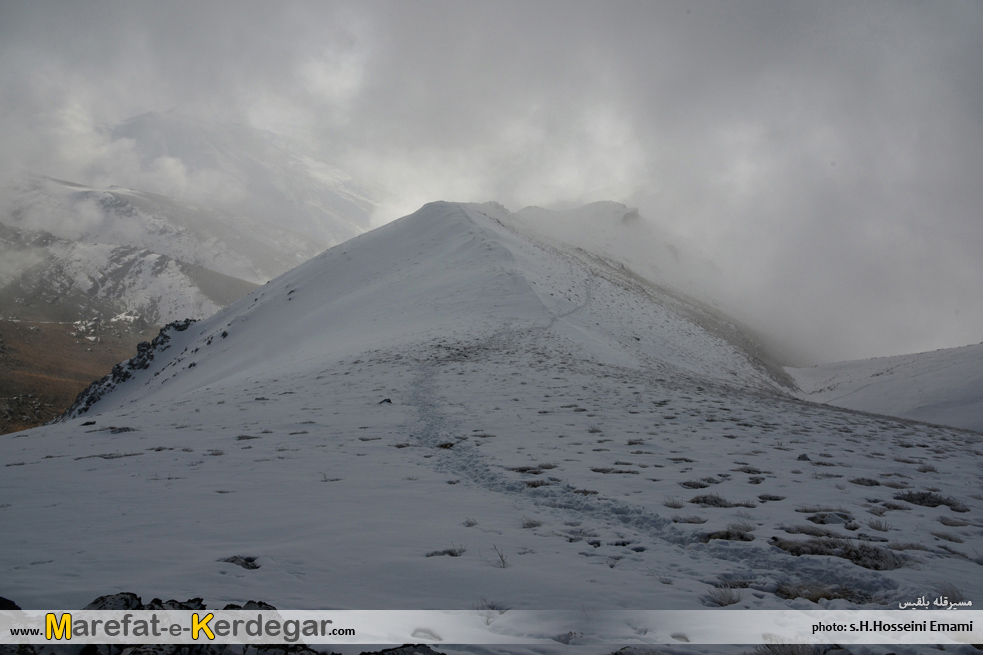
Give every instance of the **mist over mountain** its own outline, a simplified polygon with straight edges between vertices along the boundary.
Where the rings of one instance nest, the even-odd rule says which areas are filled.
[[[60,305],[58,314],[64,321],[90,317],[83,308],[85,298],[97,315],[141,310],[150,323],[163,323],[187,317],[204,318],[251,288],[292,268],[320,252],[367,229],[371,202],[358,184],[342,172],[303,153],[301,147],[271,133],[228,124],[200,122],[171,113],[149,113],[106,129],[106,138],[119,152],[92,176],[104,180],[106,186],[90,186],[32,174],[19,177],[4,189],[0,223],[11,227],[4,242],[3,283],[17,286],[4,289],[4,297],[15,304],[54,303],[54,299],[74,294],[75,300]],[[133,265],[132,257],[152,257],[150,268]],[[172,269],[171,283],[160,283],[160,273]],[[17,314],[8,306],[5,315]],[[127,189],[127,184],[146,185]]]
[[[367,230],[373,203],[358,183],[341,171],[304,153],[301,147],[271,133],[230,124],[197,121],[171,113],[149,113],[105,129],[103,135],[115,155],[90,168],[89,176],[96,186],[32,175],[20,178],[4,194],[4,215],[0,220],[25,229],[42,229],[64,239],[140,247],[232,276],[259,283],[279,275],[321,251]]]
[[[13,227],[46,231],[59,238],[86,243],[143,248],[180,261],[254,283],[263,283],[324,250],[307,237],[282,228],[274,223],[234,214],[224,210],[207,208],[152,193],[119,187],[96,188],[32,175],[8,192],[9,211],[4,221]]]
[[[207,122],[186,117],[174,112],[160,113],[152,112],[126,120],[112,127],[109,133],[113,143],[133,144],[131,151],[139,164],[137,179],[144,179],[149,186],[138,187],[195,203],[232,212],[250,222],[292,231],[313,242],[311,246],[319,251],[342,242],[368,229],[374,200],[364,185],[330,163],[317,159],[300,144],[269,132],[230,123]],[[132,174],[113,170],[119,184],[127,184]]]

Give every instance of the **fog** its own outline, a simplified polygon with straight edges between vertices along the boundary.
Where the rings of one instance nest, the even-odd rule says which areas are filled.
[[[613,200],[626,203],[712,260],[721,271],[722,305],[765,335],[799,364],[931,350],[983,341],[983,4],[977,2],[615,2],[208,2],[18,2],[0,1],[0,175],[9,177],[25,170],[85,184],[118,185],[203,200],[229,187],[211,189],[209,177],[168,159],[146,167],[126,140],[111,141],[107,127],[144,112],[174,110],[200,119],[244,124],[305,141],[323,160],[386,190],[374,221],[380,225],[436,199],[500,202],[511,209]]]

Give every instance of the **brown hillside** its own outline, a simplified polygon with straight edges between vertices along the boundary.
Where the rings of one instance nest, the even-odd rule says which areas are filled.
[[[160,329],[156,327],[124,322],[79,324],[39,322],[0,321],[0,434],[18,431],[44,424],[64,412],[74,401],[76,396],[93,381],[109,373],[114,365],[134,355],[137,343],[150,340]]]

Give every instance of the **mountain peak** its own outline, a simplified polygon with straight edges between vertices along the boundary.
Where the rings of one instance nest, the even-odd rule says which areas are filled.
[[[304,368],[374,348],[399,351],[437,342],[479,343],[506,340],[534,343],[549,357],[574,357],[599,364],[632,368],[665,367],[731,382],[771,387],[784,383],[783,375],[763,362],[734,327],[708,309],[647,282],[622,266],[579,249],[545,242],[522,232],[521,220],[496,203],[433,202],[405,217],[322,253],[182,334],[172,360],[160,360],[146,371],[144,381],[110,396],[110,405],[136,393],[141,395],[188,393],[230,376],[265,376],[269,370]],[[166,368],[173,369],[170,375],[154,380]]]

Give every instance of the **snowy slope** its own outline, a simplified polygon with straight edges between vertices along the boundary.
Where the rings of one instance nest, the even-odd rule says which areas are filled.
[[[804,393],[803,397],[812,401],[881,414],[904,417],[937,424],[955,426],[983,432],[983,344],[930,352],[821,365],[812,367],[787,369]]]
[[[699,255],[697,247],[675,235],[671,235],[655,222],[641,216],[637,210],[615,202],[604,201],[564,210],[549,210],[538,207],[527,207],[516,213],[521,222],[534,232],[622,263],[650,280],[657,280],[666,286],[694,297],[712,299],[719,284],[720,271],[710,261]]]
[[[949,581],[972,597],[979,577],[983,499],[978,492],[980,435],[808,404],[787,395],[782,377],[753,353],[726,321],[597,254],[530,237],[513,216],[497,205],[438,204],[333,248],[201,322],[174,327],[92,391],[100,397],[81,416],[0,440],[2,521],[17,528],[0,535],[0,572],[6,596],[24,607],[81,607],[103,593],[130,590],[146,597],[204,597],[210,607],[257,597],[282,608],[457,608],[696,609],[724,604],[737,608],[895,607]],[[256,570],[221,561],[235,556],[255,558]],[[588,634],[564,636],[573,645],[592,643]]]
[[[5,318],[67,322],[98,317],[107,319],[123,313],[139,316],[152,325],[187,317],[200,318],[208,316],[253,289],[256,285],[140,248],[72,241],[57,238],[45,232],[19,230],[0,224],[0,256],[6,265],[0,268],[0,307]]]

